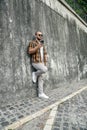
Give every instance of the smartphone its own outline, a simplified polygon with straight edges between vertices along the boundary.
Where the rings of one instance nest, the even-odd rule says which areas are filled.
[[[42,43],[40,44],[44,44],[44,40],[39,41]]]

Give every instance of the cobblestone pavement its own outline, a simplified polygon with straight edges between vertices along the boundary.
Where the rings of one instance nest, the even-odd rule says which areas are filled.
[[[18,121],[23,118],[29,116],[27,115],[31,115],[36,112],[39,111],[44,108],[50,105],[72,93],[78,90],[87,85],[87,81],[85,80],[83,81],[78,82],[80,83],[76,83],[76,82],[72,84],[71,83],[69,84],[64,84],[64,86],[60,86],[59,88],[52,90],[50,92],[49,91],[47,95],[49,96],[49,99],[41,99],[36,97],[36,98],[27,99],[16,102],[9,104],[6,106],[1,107],[0,110],[0,130],[4,130],[5,127]]]
[[[57,111],[54,121],[53,125],[52,130],[87,130],[87,89],[84,91],[72,98],[59,105]]]
[[[17,129],[15,130],[43,130],[44,127],[47,119],[48,119],[50,111],[49,111],[45,113],[39,117],[38,117],[23,125]]]

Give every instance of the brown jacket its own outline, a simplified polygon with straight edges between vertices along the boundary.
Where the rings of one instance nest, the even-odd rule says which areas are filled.
[[[42,63],[40,51],[40,49],[39,49],[34,53],[29,55],[33,56],[31,57],[32,59],[32,63]],[[29,50],[35,47],[39,44],[37,40],[34,40],[30,42],[29,45]],[[47,59],[47,54],[44,44],[43,46],[43,53],[44,59],[43,57],[44,61],[45,66],[46,65]]]

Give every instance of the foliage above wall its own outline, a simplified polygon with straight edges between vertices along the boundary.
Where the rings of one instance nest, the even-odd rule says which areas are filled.
[[[83,20],[85,20],[86,23],[87,21],[87,0],[66,0],[66,1],[76,12]]]

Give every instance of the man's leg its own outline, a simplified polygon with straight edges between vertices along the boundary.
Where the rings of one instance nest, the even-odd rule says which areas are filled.
[[[32,73],[34,74],[33,77],[37,76],[35,77],[38,77],[38,96],[41,98],[50,98],[44,94],[43,91],[43,78],[44,80],[43,76],[44,78],[43,74],[47,72],[48,69],[47,68],[44,64],[40,63],[37,64],[35,63],[32,64],[33,66],[37,71]]]
[[[43,75],[39,75],[41,76],[38,76],[38,95],[43,93]]]
[[[38,97],[43,98],[50,98],[47,96],[46,95],[43,91],[43,84],[44,78],[43,73],[42,75],[38,76]]]
[[[33,66],[37,71],[34,73],[38,76],[42,74],[45,73],[46,73],[48,69],[47,68],[43,63],[34,63],[32,64]]]
[[[33,63],[32,65],[37,71],[32,73],[32,78],[34,83],[36,83],[37,79],[37,77],[44,73],[46,73],[48,69],[47,68],[43,63]]]

